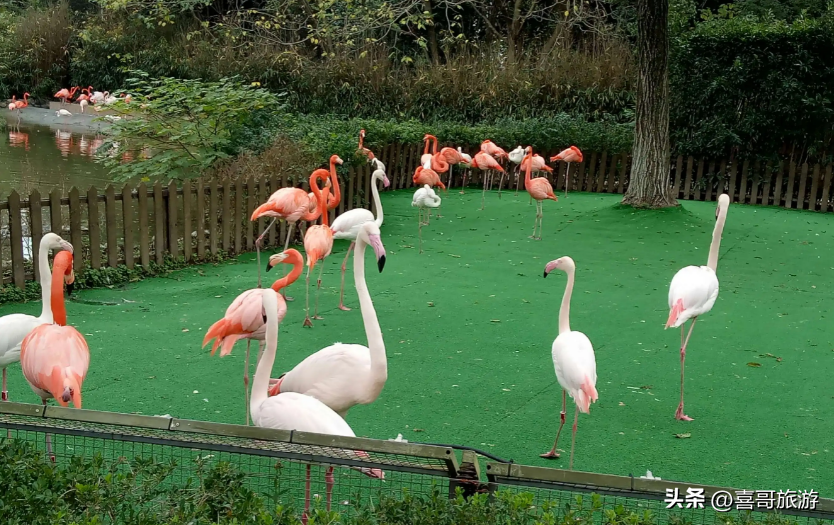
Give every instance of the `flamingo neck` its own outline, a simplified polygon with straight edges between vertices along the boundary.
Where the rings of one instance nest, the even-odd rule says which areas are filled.
[[[526,159],[527,165],[525,171],[525,188],[529,184],[531,180],[532,164],[532,151],[526,155],[522,161],[523,164]]]
[[[276,292],[280,292],[281,289],[288,286],[297,280],[303,270],[303,260],[300,258],[294,258],[291,262],[293,266],[292,271],[287,275],[275,281],[271,287]]]
[[[67,316],[64,297],[63,281],[67,268],[55,264],[51,278],[51,298],[52,322],[61,326],[67,326]]]
[[[371,388],[381,388],[387,380],[387,360],[383,338],[375,309],[366,284],[365,273],[365,254],[367,245],[360,235],[356,242],[354,254],[354,274],[355,286],[359,300],[361,312],[368,342],[371,364]]]
[[[382,180],[382,176],[374,176],[372,182],[372,193],[377,213],[377,216],[375,220],[376,227],[381,227],[383,222],[383,210],[377,184]]]
[[[39,265],[40,282],[42,290],[42,311],[40,319],[47,323],[53,323],[53,316],[51,300],[52,280],[52,273],[49,264],[48,258],[50,249],[49,243],[45,238],[40,242],[38,266]]]
[[[424,155],[429,153],[430,138],[428,137],[427,136],[424,140],[424,151],[423,153]]]
[[[567,276],[567,281],[565,290],[560,308],[559,319],[559,333],[560,335],[571,331],[569,322],[570,310],[570,304],[575,278],[575,268],[570,267],[566,270]]]
[[[334,198],[334,203],[333,208],[340,203],[341,196],[338,176],[336,170],[336,164],[334,160],[330,160],[330,175],[331,185],[333,186]]]
[[[262,302],[266,320],[265,350],[263,355],[258,361],[255,375],[253,379],[250,401],[250,414],[256,425],[260,419],[261,405],[268,399],[269,377],[274,364],[277,350],[279,322],[280,315],[279,310],[286,312],[286,304],[279,300],[278,295],[274,290],[268,288],[262,290]]]
[[[727,212],[727,208],[719,209],[719,214],[715,224],[708,259],[707,266],[715,272],[717,269],[717,265],[720,248],[721,239],[726,219]]]
[[[326,196],[318,186],[317,180],[321,178],[325,181],[330,174],[324,170],[317,170],[312,173],[309,183],[312,191],[318,203],[318,214],[320,214],[322,219],[322,224],[325,226],[329,226],[329,219],[327,211],[327,207]]]

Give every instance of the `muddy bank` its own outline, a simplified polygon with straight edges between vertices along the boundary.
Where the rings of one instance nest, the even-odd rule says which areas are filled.
[[[70,116],[56,116],[56,111],[35,107],[27,107],[20,112],[20,122],[21,126],[31,125],[46,126],[52,129],[81,133],[93,132],[106,133],[111,124],[105,120],[101,119],[102,115],[95,113],[74,113]],[[18,121],[17,112],[3,109],[8,126],[16,126]]]

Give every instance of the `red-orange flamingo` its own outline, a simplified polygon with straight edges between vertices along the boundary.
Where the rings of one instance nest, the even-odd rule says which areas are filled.
[[[423,155],[422,153],[420,164],[424,167],[427,162],[431,163],[431,158],[437,153],[437,139],[434,135],[426,134],[423,139],[425,143],[424,150]],[[432,152],[429,151],[430,143],[433,142]]]
[[[319,261],[323,261],[331,252],[333,245],[333,234],[329,225],[329,218],[326,209],[326,196],[315,183],[315,179],[328,180],[329,174],[327,170],[319,169],[314,171],[311,177],[311,188],[319,203],[322,224],[314,225],[307,229],[304,238],[304,244],[307,262],[306,288],[307,292],[306,307],[306,315],[303,327],[313,327],[309,312],[309,281],[311,272]],[[318,299],[323,269],[322,263],[317,281],[316,306],[314,314],[314,319],[322,319],[318,314]]]
[[[21,110],[29,106],[28,100],[29,94],[28,92],[24,93],[23,100],[17,100],[15,103],[15,109],[18,115],[18,120],[17,124],[19,127],[21,120]]]
[[[62,100],[62,106],[66,103],[67,99],[71,99],[79,88],[78,86],[77,86],[70,89],[64,88],[55,93],[54,97]]]
[[[219,346],[221,357],[230,354],[236,341],[240,339],[247,339],[247,346],[245,359],[244,382],[246,409],[246,424],[249,425],[249,361],[251,340],[259,341],[259,351],[256,363],[260,361],[263,351],[263,343],[265,338],[266,326],[263,316],[258,314],[262,307],[261,301],[262,293],[262,288],[254,288],[241,293],[227,309],[223,318],[213,324],[206,333],[203,342],[203,348],[214,338],[211,353],[213,356]],[[271,288],[277,292],[296,281],[303,271],[303,257],[296,249],[289,249],[283,252],[271,256],[268,261],[266,271],[280,263],[293,265],[292,271],[272,284]],[[273,383],[278,383],[279,379],[275,379]]]
[[[541,240],[541,227],[543,215],[543,200],[553,200],[558,202],[558,199],[553,192],[552,186],[546,177],[542,177],[531,179],[531,174],[533,162],[532,161],[533,156],[532,147],[527,146],[527,154],[522,162],[527,161],[525,172],[525,187],[531,197],[537,201],[536,210],[536,218],[534,224],[534,231],[530,238],[536,240]],[[539,237],[535,235],[537,226],[539,230]]]
[[[520,169],[524,172],[527,168],[526,162],[531,163],[532,167],[531,170],[535,173],[545,171],[543,172],[552,173],[553,169],[546,165],[546,162],[544,158],[537,154],[534,154],[531,159],[527,161],[525,156],[520,165]],[[532,197],[530,202],[532,204]]]
[[[560,160],[567,163],[565,179],[565,198],[568,192],[569,175],[570,163],[574,162],[583,163],[583,155],[580,149],[573,145],[550,158],[550,162],[555,162]]]
[[[357,154],[367,157],[369,163],[375,158],[375,156],[372,151],[364,146],[364,140],[366,133],[364,129],[361,129],[359,136],[359,143],[358,145]]]
[[[504,170],[498,162],[498,161],[485,151],[481,150],[475,155],[470,164],[471,167],[485,171],[492,170],[496,170],[504,173]],[[482,211],[485,206],[485,194],[487,187],[487,175],[484,173],[484,188],[482,194]]]

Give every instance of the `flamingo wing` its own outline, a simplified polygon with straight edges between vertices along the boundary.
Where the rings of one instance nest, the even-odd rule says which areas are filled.
[[[589,413],[589,404],[598,398],[595,386],[597,379],[595,356],[592,344],[586,335],[581,332],[571,331],[560,334],[552,344],[552,357],[558,382],[562,387],[576,402],[580,410],[584,413]]]
[[[76,408],[81,408],[81,387],[89,367],[90,357],[87,343],[83,336],[73,327],[50,324],[44,324],[33,330],[24,340],[21,346],[21,365],[24,376],[33,387],[50,393],[61,406],[67,406],[71,400]]]
[[[679,327],[687,320],[710,311],[717,299],[719,288],[718,280],[714,271],[706,266],[689,266],[677,271],[670,284],[668,299],[669,307],[672,311],[667,326]]]
[[[362,208],[358,208],[346,212],[338,216],[334,221],[330,227],[332,234],[335,239],[343,239],[356,240],[359,231],[359,227],[366,222],[375,220],[373,214],[370,210]]]
[[[307,193],[303,190],[299,188],[281,188],[272,194],[267,201],[267,202],[255,209],[250,220],[255,220],[260,217],[265,216],[283,218],[291,222],[297,221],[310,208],[310,200]]]
[[[40,325],[45,324],[38,317],[22,314],[10,314],[0,318],[0,368],[4,368],[11,364],[20,361],[21,345],[25,337],[33,330]]]

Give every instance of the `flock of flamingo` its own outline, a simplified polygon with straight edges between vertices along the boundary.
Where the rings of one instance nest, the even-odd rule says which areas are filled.
[[[309,177],[311,193],[293,186],[279,189],[251,215],[252,222],[266,216],[273,219],[257,239],[258,263],[258,286],[241,293],[205,334],[202,347],[213,341],[210,354],[229,355],[238,339],[247,340],[244,374],[245,423],[262,427],[344,436],[355,436],[345,419],[351,407],[376,401],[384,387],[388,374],[386,352],[379,321],[365,279],[365,251],[370,245],[381,273],[387,259],[381,236],[383,211],[376,182],[389,186],[384,164],[364,145],[365,130],[360,131],[358,152],[374,166],[372,190],[378,216],[362,208],[343,213],[330,226],[327,213],[339,204],[341,194],[335,167],[343,161],[335,154],[330,159],[330,169],[317,169]],[[70,294],[73,281],[73,246],[52,232],[41,238],[38,264],[43,303],[41,316],[13,314],[0,317],[0,366],[3,370],[2,400],[7,400],[6,367],[19,360],[25,379],[44,404],[52,397],[62,406],[82,407],[81,388],[91,360],[84,336],[68,324],[64,300],[64,284]],[[278,379],[270,379],[277,351],[278,329],[286,314],[289,300],[284,291],[306,271],[307,293],[305,327],[311,327],[318,316],[318,294],[321,284],[321,269],[318,276],[314,316],[310,317],[309,282],[316,265],[331,254],[334,238],[352,241],[343,262],[339,308],[344,310],[344,274],[352,251],[354,280],[368,345],[335,343],[312,354]],[[574,260],[566,255],[545,264],[544,278],[554,270],[566,272],[567,280],[559,314],[558,337],[552,342],[552,358],[556,377],[562,389],[562,408],[555,443],[543,458],[558,458],[557,444],[566,419],[567,395],[576,402],[569,466],[572,470],[579,412],[589,413],[590,404],[598,400],[595,354],[588,336],[570,328],[569,312],[576,268]],[[710,311],[719,295],[716,271],[720,242],[730,200],[725,193],[718,198],[715,227],[706,266],[687,266],[676,273],[669,286],[667,327],[681,327],[681,389],[675,419],[691,421],[684,413],[684,365],[686,348],[698,317]],[[535,227],[541,227],[542,200],[557,200],[546,177],[531,179],[531,172],[546,167],[542,158],[534,156],[531,147],[518,148],[509,154],[488,140],[473,158],[449,147],[423,158],[413,178],[420,185],[412,204],[420,208],[418,220],[422,225],[422,213],[426,199],[439,202],[431,186],[446,187],[437,176],[455,164],[503,173],[499,160],[511,160],[525,171],[525,188],[538,203]],[[267,288],[261,288],[260,251],[264,236],[278,219],[286,221],[290,228],[282,251],[267,258],[266,272],[281,264],[292,269]],[[296,223],[301,220],[313,222],[322,221],[308,228],[303,239],[307,264],[299,251],[287,247]],[[257,341],[259,349],[251,392],[249,386],[250,342]],[[581,161],[581,152],[572,146],[550,160]],[[326,470],[327,505],[330,509],[334,479],[332,466]],[[309,512],[311,472],[307,465],[304,523]],[[355,467],[371,478],[385,479],[382,469]],[[48,256],[51,250],[58,250],[50,270]],[[49,436],[46,435],[47,451],[54,461]],[[355,458],[368,458],[366,452],[354,451]],[[685,321],[692,320],[686,335]]]
[[[130,103],[132,98],[130,94],[123,96],[118,95],[114,96],[108,91],[102,92],[94,90],[93,86],[82,88],[76,86],[71,88],[64,88],[55,93],[53,97],[61,100],[61,106],[65,105],[69,101],[79,104],[81,108],[81,112],[84,113],[87,106],[91,104],[95,107],[97,111],[101,111],[102,105],[109,105],[119,101]],[[15,94],[8,104],[8,110],[17,112],[18,120],[17,125],[20,126],[21,116],[21,111],[29,106],[29,98],[30,94],[28,92],[23,95],[22,100],[18,100]],[[73,114],[67,110],[62,108],[56,111],[56,116],[63,117],[70,116]],[[81,92],[75,100],[71,100],[80,89]],[[110,120],[119,118],[111,116]]]

